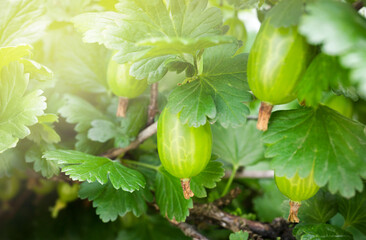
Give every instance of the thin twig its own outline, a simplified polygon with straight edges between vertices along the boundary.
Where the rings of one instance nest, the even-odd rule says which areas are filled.
[[[155,122],[147,127],[142,131],[139,134],[135,140],[129,144],[130,145],[124,148],[116,148],[112,149],[106,153],[102,154],[102,156],[107,157],[113,159],[133,149],[137,148],[140,144],[153,135],[157,132],[157,122]]]
[[[190,237],[195,240],[208,240],[208,238],[204,236],[200,233],[191,225],[187,223],[183,222],[179,223],[175,221],[171,220],[169,220],[169,222],[179,228],[186,236]]]
[[[273,178],[274,176],[274,171],[272,170],[258,171],[252,170],[254,171],[248,171],[242,170],[244,171],[237,172],[235,176],[235,178],[239,179],[241,178],[258,179]],[[225,174],[224,178],[229,178],[231,174],[231,171],[227,171]]]
[[[158,110],[158,83],[154,83],[151,85],[150,96],[150,103],[148,109],[148,120],[147,125],[151,125],[154,121],[155,116]]]

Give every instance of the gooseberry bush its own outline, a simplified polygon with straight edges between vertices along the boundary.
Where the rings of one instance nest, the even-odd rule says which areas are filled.
[[[0,239],[282,239],[366,239],[366,193],[364,189],[366,173],[366,11],[363,7],[366,1],[314,0],[6,0],[0,1]]]

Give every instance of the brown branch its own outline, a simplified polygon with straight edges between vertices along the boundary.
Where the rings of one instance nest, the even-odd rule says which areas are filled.
[[[244,171],[238,171],[235,176],[235,178],[240,178],[259,179],[272,178],[274,177],[274,173],[273,170],[257,171],[248,171],[242,170]],[[229,178],[231,174],[231,171],[226,171],[224,178]]]
[[[148,120],[147,125],[151,125],[154,121],[155,116],[158,111],[158,83],[154,83],[151,85],[150,98],[150,103],[148,109]]]
[[[358,11],[362,8],[363,8],[364,5],[363,2],[360,0],[357,1],[352,4],[352,7],[357,11]]]
[[[235,232],[242,230],[248,231],[248,230],[255,234],[257,234],[264,238],[275,239],[278,237],[281,237],[281,239],[296,239],[292,235],[287,233],[292,231],[289,224],[284,219],[280,218],[276,219],[270,224],[246,219],[239,216],[232,215],[219,209],[216,205],[211,203],[205,204],[195,204],[194,207],[190,211],[190,213],[199,217],[203,216],[207,218],[215,220],[223,227]],[[286,238],[283,236],[286,235]]]
[[[113,159],[133,149],[137,148],[140,144],[153,135],[157,132],[157,122],[155,122],[147,127],[142,131],[139,134],[135,140],[129,144],[130,145],[124,148],[116,148],[112,149],[106,153],[102,154],[102,156],[107,157]]]
[[[195,240],[208,240],[208,238],[204,236],[200,233],[191,225],[187,223],[183,222],[179,223],[173,220],[169,220],[169,222],[180,229],[186,236],[190,237]]]

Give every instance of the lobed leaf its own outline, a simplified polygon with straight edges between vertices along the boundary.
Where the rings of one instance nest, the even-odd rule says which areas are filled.
[[[304,100],[307,106],[317,106],[320,102],[322,98],[323,91],[329,91],[331,87],[333,89],[338,89],[342,85],[349,85],[349,80],[348,76],[349,72],[340,65],[337,58],[321,53],[315,57],[307,69],[301,81],[298,86],[298,98],[300,102]]]
[[[54,114],[43,114],[45,115],[38,116],[38,123],[30,127],[31,134],[26,137],[29,139],[33,141],[39,145],[42,141],[49,144],[61,142],[61,138],[60,137],[54,129],[52,124],[55,122],[58,122],[58,116]]]
[[[152,202],[153,196],[149,190],[141,189],[137,191],[132,192],[128,192],[121,189],[115,189],[113,185],[109,182],[103,185],[97,182],[89,183],[85,182],[81,184],[79,192],[79,197],[82,199],[88,199],[89,201],[93,201],[93,205],[96,209],[96,212],[99,216],[103,222],[115,221],[119,215],[122,217],[129,212],[131,212],[138,217],[145,213],[147,209],[146,201]]]
[[[256,123],[253,121],[248,121],[243,126],[235,128],[227,127],[229,128],[224,128],[221,126],[216,124],[212,126],[213,136],[213,153],[217,154],[221,159],[228,163],[230,163],[234,166],[247,166],[253,164],[258,161],[264,158],[264,145],[261,138],[263,133],[256,129]]]
[[[197,127],[206,123],[206,117],[217,121],[225,127],[232,126],[238,126],[242,124],[246,121],[246,116],[249,112],[248,108],[243,102],[251,101],[251,95],[248,91],[246,80],[246,68],[247,54],[234,55],[237,49],[237,44],[228,44],[206,49],[203,55],[203,70],[202,74],[198,76],[198,79],[180,86],[173,90],[169,97],[168,106],[172,112],[176,113],[180,112],[180,120],[185,123],[191,126]]]
[[[275,181],[272,179],[259,179],[259,184],[262,194],[254,198],[253,197],[253,202],[254,208],[259,219],[260,220],[265,222],[269,222],[273,221],[273,219],[277,217],[281,217],[283,213],[281,204],[286,200],[286,197],[281,193],[276,185]],[[289,211],[286,211],[287,215]]]
[[[20,151],[16,148],[12,148],[7,150],[2,153],[0,153],[0,176],[1,178],[5,176],[11,176],[13,172],[14,169],[18,169],[21,168],[24,162],[22,158],[24,158],[23,157]]]
[[[50,161],[55,161],[60,165],[62,165],[62,171],[69,175],[71,179],[75,180],[92,182],[97,181],[101,184],[106,184],[110,180],[115,189],[121,189],[125,191],[132,192],[144,188],[146,182],[142,174],[135,170],[126,167],[119,163],[104,157],[99,157],[76,151],[72,150],[56,150],[54,151],[46,151],[43,156],[45,158]]]
[[[283,111],[274,112],[270,119],[269,130],[263,134],[263,141],[269,145],[266,151],[266,157],[273,158],[272,163],[274,169],[277,175],[291,177],[298,171],[300,177],[305,177],[309,175],[312,168],[314,168],[314,178],[316,183],[321,187],[328,184],[328,188],[331,193],[339,192],[343,197],[351,197],[355,195],[356,190],[360,191],[363,189],[362,178],[366,178],[366,135],[365,126],[341,115],[337,112],[325,106],[320,106],[316,109],[307,108],[295,110]]]
[[[205,188],[209,188],[211,189],[216,187],[216,183],[222,180],[220,179],[225,175],[225,171],[221,162],[211,160],[206,167],[201,173],[196,176],[191,178],[191,183],[190,181],[191,188],[194,193],[196,198],[197,197],[202,198],[207,197],[207,193],[205,189]]]
[[[186,218],[189,214],[189,208],[193,207],[192,199],[188,200],[184,198],[183,193],[182,187],[179,179],[171,175],[161,166],[156,176],[155,187],[155,194],[156,202],[160,209],[161,214],[171,219],[175,218],[174,219],[179,222],[185,221]]]
[[[49,23],[45,16],[45,11],[44,0],[19,0],[15,1],[9,0],[0,1],[0,46],[15,46],[21,44],[29,44],[34,42],[40,39]]]
[[[307,14],[302,17],[299,28],[300,32],[307,37],[308,41],[313,44],[322,44],[322,51],[327,54],[332,55],[340,56],[340,63],[346,68],[350,68],[350,77],[352,80],[360,85],[360,94],[364,96],[364,91],[366,88],[366,67],[366,20],[359,14],[347,3],[331,0],[325,0],[323,1],[315,1],[312,3],[307,4],[306,9]]]
[[[338,200],[338,209],[342,216],[344,217],[345,221],[344,226],[347,227],[352,226],[356,228],[364,234],[366,234],[366,191],[364,191],[360,193],[357,193],[354,197],[350,199],[346,199],[339,197]]]
[[[0,47],[0,69],[1,69],[5,66],[7,66],[10,62],[17,61],[26,56],[29,56],[31,53],[32,48],[30,45],[22,44],[20,45],[8,47]]]
[[[312,224],[308,225],[298,225],[294,228],[293,233],[296,237],[296,239],[305,240],[311,240],[334,239],[351,240],[353,239],[352,234],[336,226],[328,224]]]
[[[98,153],[103,146],[100,142],[95,142],[90,140],[87,136],[89,130],[92,126],[92,122],[98,120],[109,120],[104,114],[95,107],[88,102],[81,98],[76,96],[70,95],[65,95],[64,100],[65,101],[63,105],[58,112],[65,118],[68,123],[75,124],[75,130],[78,134],[76,136],[76,149],[91,154]]]
[[[55,150],[54,146],[50,144],[46,144],[48,145],[34,145],[26,151],[25,156],[25,161],[29,163],[33,163],[33,168],[36,172],[40,172],[43,177],[50,178],[55,175],[58,175],[60,172],[57,162],[53,161],[49,161],[49,160],[42,157],[42,153],[45,151],[50,150]]]
[[[247,240],[249,238],[249,234],[248,232],[238,231],[240,232],[232,233],[230,234],[229,239],[230,240]]]
[[[220,36],[221,32],[222,16],[220,10],[215,8],[207,8],[207,0],[198,0],[188,1],[172,0],[167,2],[163,0],[152,0],[147,2],[142,0],[129,0],[121,2],[116,5],[117,12],[87,13],[79,15],[73,19],[76,28],[84,33],[84,41],[92,43],[97,42],[104,45],[108,48],[118,50],[118,53],[113,57],[117,62],[122,63],[131,61],[139,63],[131,68],[133,69],[130,73],[140,79],[142,76],[147,77],[149,82],[154,82],[160,80],[165,74],[167,70],[164,61],[161,57],[172,55],[195,54],[202,49],[234,41],[234,39],[227,36]],[[141,67],[150,71],[141,71]],[[160,58],[157,60],[153,59],[156,57]]]
[[[37,116],[42,115],[45,108],[46,108],[45,97],[41,96],[42,92],[41,90],[37,90],[30,92],[26,92],[29,80],[29,75],[25,74],[23,65],[17,62],[13,62],[2,68],[0,78],[0,134],[1,138],[0,143],[0,153],[9,148],[15,147],[19,139],[23,138],[30,134],[30,131],[28,127],[34,125],[38,121]]]
[[[271,18],[271,24],[276,27],[289,27],[298,25],[300,18],[304,12],[304,1],[302,0],[281,0],[273,7],[271,9],[266,15],[266,18]]]
[[[336,215],[338,211],[337,200],[336,196],[331,194],[323,189],[320,189],[317,194],[313,197],[301,203],[301,209],[299,212],[299,217],[301,221],[308,224],[309,223],[327,223],[330,219]]]
[[[54,55],[55,63],[53,67],[57,73],[59,78],[72,86],[86,92],[97,93],[104,93],[108,92],[107,75],[107,70],[109,62],[111,58],[111,53],[103,46],[96,44],[85,44],[82,40],[80,34],[75,33],[63,32],[62,37],[62,41],[58,41],[53,50],[58,52]]]

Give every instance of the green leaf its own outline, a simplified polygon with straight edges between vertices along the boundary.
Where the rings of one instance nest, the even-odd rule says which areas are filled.
[[[340,83],[348,85],[348,71],[341,66],[338,61],[338,58],[334,57],[321,53],[316,56],[307,69],[298,87],[298,98],[300,102],[305,101],[307,106],[314,106],[318,105],[322,98],[323,91],[327,91],[331,88],[335,89],[339,88]]]
[[[192,199],[188,200],[184,198],[182,189],[181,184],[179,179],[171,175],[161,166],[156,176],[155,188],[156,190],[155,194],[156,202],[160,209],[161,214],[168,217],[170,219],[174,219],[179,222],[185,221],[186,218],[189,214],[189,208],[193,207]]]
[[[172,60],[177,58],[171,55],[165,55],[167,56],[162,56],[151,58],[143,59],[134,63],[131,67],[130,70],[130,74],[134,76],[137,79],[147,79],[148,83],[153,83],[158,81],[162,79],[168,71],[167,61],[168,62]]]
[[[44,177],[49,178],[60,173],[58,164],[54,161],[50,161],[42,157],[42,153],[45,151],[51,150],[55,150],[55,147],[52,145],[45,145],[37,146],[39,145],[34,145],[30,148],[29,148],[25,154],[25,161],[29,163],[33,163],[33,168],[36,172],[40,172]]]
[[[195,81],[178,87],[173,90],[173,91],[169,96],[168,106],[172,112],[177,113],[181,111],[180,118],[183,123],[187,123],[191,126],[198,127],[207,123],[207,118],[213,119],[217,113],[214,101],[209,91],[204,84],[204,82],[199,80]]]
[[[24,72],[30,74],[29,79],[31,80],[35,80],[43,82],[53,80],[53,73],[50,69],[45,66],[30,59],[24,58],[30,56],[32,52],[32,46],[24,44],[19,45],[10,47],[0,47],[0,70],[5,66],[7,66],[10,62],[14,61],[18,61],[18,62],[23,64],[24,68]],[[38,82],[35,84],[31,85],[32,89],[36,89],[40,87]],[[50,85],[52,83],[46,83]]]
[[[177,53],[175,48],[170,50],[170,45],[159,44],[159,49],[143,46],[138,43],[147,43],[151,41],[151,37],[158,38],[166,37],[170,42],[174,41],[178,41],[178,45],[173,46],[182,52],[187,51],[194,53],[202,49],[200,42],[205,42],[209,36],[214,36],[220,33],[219,28],[222,23],[222,17],[219,9],[213,8],[206,9],[207,4],[207,0],[199,0],[187,1],[173,0],[166,3],[162,0],[153,0],[148,2],[141,0],[129,0],[118,3],[116,6],[118,13],[112,14],[107,12],[94,14],[90,13],[80,15],[74,18],[75,27],[85,33],[84,40],[88,42],[97,42],[105,44],[108,47],[120,50],[115,59],[121,63],[138,60],[144,57],[148,58],[152,55],[157,56],[154,54],[150,54],[151,49],[162,53],[159,56]]]
[[[126,115],[126,117],[122,118],[120,124],[120,128],[119,128],[122,134],[126,135],[131,139],[129,140],[134,140],[142,128],[146,126],[148,115],[148,111],[149,99],[145,98],[138,98],[131,101],[130,101],[128,109]]]
[[[121,189],[125,191],[132,192],[141,188],[144,188],[146,182],[142,174],[135,170],[130,169],[117,162],[116,162],[104,157],[99,157],[72,150],[57,150],[55,151],[46,151],[43,156],[45,159],[56,161],[59,165],[63,165],[62,171],[69,175],[71,179],[75,180],[92,182],[97,181],[102,184],[106,184],[110,180],[115,189]]]
[[[15,46],[19,44],[30,43],[34,42],[41,38],[43,33],[46,28],[48,24],[48,20],[44,16],[45,12],[45,8],[42,0],[20,0],[16,1],[8,0],[4,0],[0,2],[0,46]]]
[[[356,228],[364,234],[366,234],[366,191],[364,191],[360,193],[355,194],[357,195],[350,199],[339,198],[338,203],[338,209],[340,213],[341,213],[345,220],[344,227],[352,226]]]
[[[348,232],[336,226],[331,225],[327,224],[314,224],[310,225],[298,225],[294,228],[293,233],[296,237],[296,239],[303,240],[327,240],[334,239],[351,240],[353,239],[352,235]]]
[[[115,118],[115,121],[109,120],[94,120],[90,123],[92,127],[88,130],[88,138],[94,141],[102,142],[106,142],[111,139],[115,139],[115,147],[126,147],[130,142],[134,140],[142,128],[146,126],[149,100],[146,98],[137,98],[129,102],[128,109],[125,118]]]
[[[26,73],[30,73],[30,78],[31,80],[44,81],[49,81],[53,79],[53,73],[50,69],[43,65],[30,59],[21,59],[20,61],[24,66],[24,70]]]
[[[11,147],[15,147],[19,139],[23,138],[30,134],[30,131],[28,127],[37,123],[37,116],[42,115],[45,108],[46,108],[45,97],[41,96],[42,92],[41,90],[37,90],[30,92],[26,92],[29,80],[28,75],[24,73],[23,65],[16,62],[12,62],[1,70],[0,81],[0,134],[1,138],[0,143],[0,153]]]
[[[216,183],[222,180],[220,179],[225,175],[225,171],[221,162],[211,160],[206,167],[201,173],[194,177],[192,177],[190,184],[191,184],[191,188],[195,195],[195,196],[200,198],[207,197],[207,194],[205,188],[209,188],[211,189],[216,187]]]
[[[88,138],[94,141],[101,142],[103,143],[118,136],[120,133],[118,130],[118,126],[114,123],[108,120],[103,120],[99,119],[97,120],[93,120],[91,123],[91,127],[88,131]]]
[[[361,191],[363,188],[361,177],[366,178],[366,135],[365,126],[341,115],[335,111],[327,107],[321,105],[316,109],[306,108],[297,110],[281,111],[274,112],[271,118],[268,131],[264,133],[263,141],[269,145],[266,152],[266,157],[273,158],[272,165],[277,175],[291,177],[298,171],[300,177],[305,177],[309,175],[313,167],[314,169],[314,178],[316,183],[321,187],[328,183],[328,188],[331,193],[339,191],[342,196],[346,197],[350,197],[354,196],[356,190]]]
[[[248,232],[238,231],[240,232],[232,233],[230,234],[229,239],[232,240],[247,240],[249,238],[249,234]]]
[[[266,14],[266,18],[271,18],[271,24],[276,27],[288,27],[298,25],[300,18],[304,12],[304,1],[302,0],[281,0]]]
[[[301,222],[307,223],[327,223],[330,219],[336,215],[338,210],[337,205],[336,197],[328,192],[322,189],[320,189],[317,194],[313,197],[305,201],[301,201],[301,207],[299,211],[299,217],[301,220]]]
[[[253,164],[262,159],[264,159],[264,146],[261,139],[262,135],[260,131],[256,129],[256,123],[253,121],[249,121],[242,126],[235,128],[224,128],[220,125],[216,124],[212,126],[213,138],[213,153],[217,154],[221,159],[228,163],[230,163],[234,166],[247,166]]]
[[[146,201],[152,202],[153,198],[152,193],[148,190],[141,189],[137,191],[132,192],[127,192],[120,189],[115,189],[111,183],[109,182],[103,185],[97,182],[90,183],[86,182],[83,182],[79,191],[79,197],[82,199],[88,199],[89,201],[93,201],[93,205],[96,209],[96,212],[99,216],[103,222],[114,221],[116,220],[118,216],[124,216],[126,213],[131,212],[136,216],[140,216],[147,211],[147,206]]]
[[[74,16],[82,13],[87,11],[91,11],[95,10],[96,6],[93,6],[93,0],[65,0],[61,1],[46,1],[47,12],[47,16],[53,20],[59,22],[70,22],[70,19]]]
[[[69,95],[65,95],[65,101],[63,105],[59,110],[60,115],[65,118],[68,123],[75,124],[75,129],[78,133],[76,136],[77,141],[76,145],[76,149],[80,151],[86,152],[91,154],[100,152],[97,150],[101,149],[102,145],[100,142],[94,142],[87,138],[88,131],[92,126],[92,122],[96,120],[109,120],[105,115],[88,102],[81,98],[75,96]]]
[[[0,70],[5,66],[7,66],[10,62],[17,61],[22,64],[23,64],[24,68],[24,72],[30,74],[29,79],[32,80],[36,80],[42,82],[53,80],[53,73],[50,69],[43,65],[30,59],[24,58],[30,56],[32,52],[32,46],[24,44],[19,45],[10,47],[0,47]],[[40,84],[38,82],[35,84],[33,83],[29,89],[38,89]],[[47,83],[50,85],[52,83]]]
[[[76,87],[83,91],[95,93],[104,93],[108,91],[107,77],[107,69],[111,56],[110,52],[104,47],[97,44],[86,44],[82,42],[82,37],[78,34],[65,32],[62,36],[62,41],[57,42],[57,46],[55,46],[57,52],[54,56],[56,60],[55,71],[60,79],[75,87]]]
[[[60,108],[59,113],[65,118],[68,123],[76,124],[75,129],[78,132],[82,132],[86,131],[90,128],[92,120],[97,119],[108,119],[101,112],[88,102],[81,98],[76,96],[70,95],[65,95],[65,102],[64,107]]]
[[[263,193],[261,196],[258,196],[253,199],[254,208],[260,220],[266,222],[271,222],[274,218],[282,216],[282,210],[281,205],[286,198],[278,189],[273,179],[263,179],[259,181],[260,188]]]
[[[260,3],[263,0],[226,0],[228,3],[229,4],[234,6],[236,10],[237,9],[248,9],[257,8]],[[213,0],[216,1],[218,0]]]
[[[148,58],[155,57],[163,55],[180,55],[186,53],[193,55],[195,55],[197,51],[218,45],[228,43],[232,43],[236,41],[234,37],[225,35],[216,35],[218,36],[213,36],[191,39],[179,38],[169,37],[171,38],[166,37],[147,39],[139,42],[138,45],[145,46],[150,46],[152,47],[148,53],[144,55],[144,58]]]
[[[130,73],[140,79],[144,74],[144,78],[148,77],[150,83],[160,80],[164,75],[167,69],[162,62],[161,56],[171,55],[194,54],[205,48],[235,41],[234,39],[227,36],[218,36],[222,33],[220,29],[222,22],[222,16],[220,10],[215,8],[207,8],[207,0],[194,0],[190,1],[172,0],[167,2],[164,0],[153,0],[148,2],[141,0],[129,0],[118,3],[116,6],[118,13],[113,12],[91,13],[81,14],[73,19],[76,28],[84,33],[84,41],[93,43],[96,42],[103,44],[108,48],[119,50],[114,58],[117,62],[122,63],[131,61],[136,62],[142,59],[148,59],[148,61],[138,63],[139,67],[143,66],[151,71],[143,73],[132,70]],[[155,60],[154,57],[159,57],[159,60]],[[139,68],[136,66],[132,69]]]
[[[183,123],[187,123],[191,126],[197,127],[206,123],[206,117],[216,120],[225,127],[230,126],[238,126],[242,124],[246,121],[246,116],[249,112],[248,107],[243,102],[251,101],[251,95],[248,91],[246,80],[246,68],[247,54],[241,54],[234,56],[238,46],[234,44],[228,44],[206,49],[203,55],[203,71],[197,80],[182,85],[173,90],[169,97],[168,106],[172,112],[176,113],[180,112],[180,119]]]
[[[19,45],[10,47],[0,47],[0,69],[1,69],[5,66],[6,66],[11,62],[19,60],[22,58],[31,54],[32,47],[29,45],[21,44],[23,45]]]
[[[14,169],[19,169],[23,164],[23,156],[19,151],[19,150],[13,148],[7,150],[2,153],[0,153],[0,178],[4,177],[5,176],[11,176]]]
[[[38,123],[30,127],[30,128],[31,133],[27,138],[39,144],[43,141],[46,143],[52,144],[53,143],[57,143],[61,140],[60,137],[54,129],[52,124],[59,121],[57,115],[53,114],[45,114],[38,117]]]
[[[76,150],[90,154],[94,154],[95,155],[100,154],[106,151],[112,147],[110,144],[103,143],[92,141],[87,137],[87,133],[80,133],[76,135],[75,140],[76,138],[75,148]]]
[[[351,70],[350,77],[356,82],[360,84],[362,89],[366,89],[366,50],[366,20],[359,14],[348,4],[342,2],[329,0],[324,0],[322,1],[315,1],[306,6],[306,10],[307,14],[303,16],[300,24],[299,31],[306,36],[309,42],[313,44],[322,44],[322,51],[327,54],[332,55],[336,55],[340,57],[340,61],[343,66]],[[360,94],[364,95],[365,94],[361,89]]]

